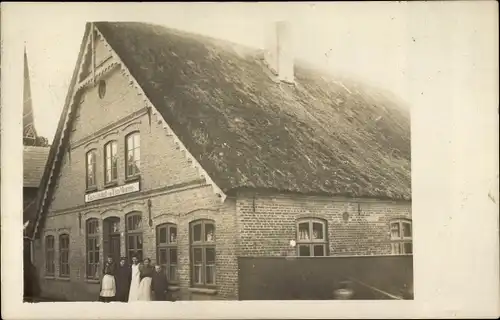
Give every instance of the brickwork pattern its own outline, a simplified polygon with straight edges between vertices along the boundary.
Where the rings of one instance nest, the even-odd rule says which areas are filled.
[[[80,111],[70,140],[71,152],[66,153],[54,196],[50,206],[43,235],[56,235],[55,251],[56,270],[54,278],[45,278],[43,238],[35,245],[35,259],[40,275],[42,289],[46,295],[77,300],[96,300],[99,293],[99,285],[95,280],[86,280],[86,247],[85,229],[87,218],[97,218],[102,231],[104,218],[120,217],[120,230],[125,230],[125,217],[132,212],[140,212],[143,220],[143,255],[156,261],[156,226],[169,222],[178,226],[178,272],[182,299],[206,299],[235,298],[237,294],[237,262],[235,254],[235,201],[228,200],[222,205],[219,198],[213,193],[211,187],[200,184],[197,170],[191,166],[170,136],[166,135],[164,129],[144,112],[140,113],[145,104],[130,87],[124,75],[115,70],[106,77],[107,93],[103,99],[98,98],[97,87],[88,88],[81,102]],[[104,190],[104,144],[111,140],[118,140],[118,185],[125,185],[125,136],[136,130],[141,133],[141,191],[113,201],[100,201],[84,204],[84,195],[86,191],[85,174],[85,153],[95,148],[97,152],[97,190]],[[216,234],[217,295],[209,296],[189,293],[190,282],[189,247],[189,222],[203,218],[215,220]],[[70,233],[70,279],[59,277],[58,234]],[[120,240],[121,255],[126,255],[126,234],[122,232]],[[113,124],[134,113],[140,115],[113,128]],[[86,139],[89,135],[106,127],[112,128],[91,139]],[[147,200],[151,200],[151,212],[152,226],[149,226],[149,215]],[[100,248],[100,261],[104,261],[104,251]],[[167,192],[161,189],[170,186],[174,189]],[[100,243],[105,242],[101,231]]]
[[[94,280],[88,281],[85,274],[86,256],[85,221],[90,218],[97,218],[102,231],[104,218],[120,217],[121,240],[121,254],[126,255],[125,217],[132,212],[140,212],[143,220],[143,255],[156,261],[156,226],[166,223],[175,223],[178,229],[178,274],[181,299],[238,299],[238,267],[237,256],[278,256],[290,253],[289,241],[296,238],[296,223],[298,218],[324,218],[328,224],[329,253],[333,255],[365,255],[390,253],[389,220],[398,217],[411,218],[411,204],[382,201],[360,201],[322,197],[240,194],[235,198],[229,198],[222,204],[209,185],[200,182],[199,172],[186,159],[183,153],[154,117],[149,117],[143,101],[121,72],[114,71],[105,78],[107,85],[106,96],[100,100],[96,87],[91,87],[85,92],[70,140],[70,152],[65,153],[63,165],[42,235],[53,234],[56,240],[55,247],[56,272],[54,278],[45,278],[43,237],[35,242],[35,262],[40,273],[42,291],[46,295],[79,301],[96,300],[99,293],[99,284]],[[141,133],[141,191],[130,195],[84,204],[84,195],[86,191],[85,174],[85,153],[94,147],[97,151],[97,190],[104,190],[104,144],[111,140],[118,140],[118,185],[125,185],[125,135],[137,130]],[[189,291],[191,278],[190,269],[189,223],[199,219],[210,219],[216,222],[216,274],[217,292],[214,296]],[[70,233],[70,279],[59,278],[59,236],[63,233]],[[91,138],[86,137],[96,132],[101,132],[98,136]],[[103,251],[101,247],[99,260],[104,262]],[[343,221],[345,211],[349,214],[348,221]],[[147,201],[151,200],[151,214]],[[104,52],[97,46],[99,55]],[[118,121],[130,117],[128,121]],[[101,233],[100,244],[104,240]]]
[[[248,193],[238,195],[238,199],[236,204],[239,228],[240,256],[281,256],[289,253],[290,240],[297,240],[297,219],[304,218],[319,218],[327,221],[327,232],[330,255],[382,255],[391,253],[389,221],[396,218],[411,218],[411,202],[399,202],[339,199],[334,199],[326,197],[252,195]],[[348,221],[344,221],[344,212],[348,213]]]

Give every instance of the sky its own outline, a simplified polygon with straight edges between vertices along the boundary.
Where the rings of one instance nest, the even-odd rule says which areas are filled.
[[[274,20],[288,20],[291,24],[295,57],[325,70],[354,77],[390,91],[412,106],[418,87],[418,83],[441,66],[436,65],[450,58],[450,41],[454,41],[452,30],[460,20],[460,15],[448,14],[444,18],[450,20],[447,26],[443,24],[443,16],[437,14],[421,3],[416,5],[404,2],[338,2],[334,3],[230,3],[136,3],[126,4],[94,3],[90,4],[66,3],[25,4],[20,17],[29,62],[36,128],[39,134],[52,139],[54,134],[77,57],[86,22],[101,20],[144,21],[203,34],[259,48],[264,46],[266,27]],[[422,23],[433,28],[422,27]]]

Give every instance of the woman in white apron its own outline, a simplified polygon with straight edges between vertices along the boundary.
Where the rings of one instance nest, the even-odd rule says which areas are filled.
[[[131,280],[129,294],[128,300],[129,302],[133,301],[137,301],[139,296],[140,274],[140,268],[137,257],[134,256],[132,259],[131,274]]]
[[[114,300],[116,292],[116,287],[115,276],[116,266],[114,262],[112,257],[108,257],[107,261],[104,267],[103,274],[104,274],[101,283],[100,300],[104,302],[109,302]]]
[[[153,270],[152,266],[150,265],[151,261],[149,258],[145,258],[147,259],[144,259],[143,265],[141,269],[140,276],[141,279],[139,289],[139,295],[138,300],[143,301],[150,301],[152,300],[151,295],[151,284],[152,280]]]

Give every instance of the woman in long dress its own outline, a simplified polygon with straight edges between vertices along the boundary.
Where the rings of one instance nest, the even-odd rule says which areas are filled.
[[[104,267],[103,274],[104,274],[101,283],[100,300],[104,302],[109,302],[114,300],[116,292],[116,285],[115,278],[116,266],[114,262],[112,257],[108,257],[107,261]]]
[[[129,292],[131,280],[131,268],[126,262],[127,259],[125,257],[121,257],[119,265],[117,268],[115,276],[116,284],[116,301],[124,302],[128,301]]]
[[[151,285],[153,273],[153,269],[150,264],[151,264],[151,260],[149,258],[145,258],[147,259],[144,259],[143,265],[141,269],[140,276],[141,279],[139,289],[139,295],[138,300],[143,301],[150,301],[152,300],[151,295]]]
[[[135,257],[132,257],[131,276],[130,288],[129,293],[128,300],[129,302],[138,300],[139,295],[140,275],[140,268],[137,257],[133,256]]]

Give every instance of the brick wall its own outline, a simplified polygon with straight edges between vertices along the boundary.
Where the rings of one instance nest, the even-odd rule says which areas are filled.
[[[254,195],[250,193],[240,193],[236,204],[239,228],[240,256],[278,256],[290,254],[290,240],[296,240],[297,234],[297,218],[319,218],[327,221],[328,246],[330,255],[364,255],[391,254],[389,221],[394,218],[411,218],[411,203],[369,200],[334,199],[329,197],[270,195]],[[348,213],[348,222],[344,221],[344,212]]]
[[[143,220],[143,255],[156,261],[156,226],[165,223],[175,223],[178,228],[178,249],[179,299],[210,299],[233,298],[237,297],[237,262],[235,254],[236,230],[235,210],[236,200],[227,199],[223,205],[210,186],[201,181],[197,170],[186,159],[184,154],[176,145],[174,141],[155,120],[154,115],[150,118],[142,100],[121,72],[115,71],[105,77],[107,90],[104,98],[100,100],[96,87],[90,87],[85,91],[70,139],[70,147],[66,153],[54,195],[50,205],[42,236],[55,235],[55,259],[56,263],[55,278],[46,278],[43,240],[37,240],[35,248],[35,262],[40,273],[42,295],[74,300],[96,300],[99,293],[99,284],[86,278],[85,221],[90,218],[98,218],[101,231],[104,219],[111,217],[119,217],[121,231],[125,230],[125,216],[131,212],[141,212]],[[111,140],[118,140],[118,185],[125,185],[125,136],[136,129],[141,133],[141,192],[88,203],[83,202],[86,190],[85,173],[85,153],[93,148],[97,149],[97,190],[104,190],[104,144]],[[216,234],[217,293],[213,296],[190,291],[189,222],[203,218],[215,220]],[[70,278],[64,279],[59,277],[59,235],[63,233],[70,233]],[[121,232],[121,254],[126,256],[126,234]],[[152,227],[148,225],[149,215],[148,200],[151,200]],[[100,261],[104,261],[104,253],[101,245]],[[101,233],[100,244],[104,240]]]
[[[99,286],[92,280],[86,280],[85,275],[86,258],[85,237],[85,220],[89,218],[98,218],[102,229],[103,219],[111,216],[120,218],[120,227],[123,231],[125,227],[125,216],[130,212],[141,212],[143,220],[143,256],[151,258],[154,263],[157,259],[156,250],[156,226],[166,223],[172,223],[178,226],[178,254],[179,298],[186,300],[211,298],[216,299],[224,298],[235,299],[237,295],[237,259],[235,253],[235,217],[234,213],[235,201],[230,198],[223,204],[214,196],[211,187],[199,185],[187,190],[155,195],[148,197],[152,203],[151,213],[152,221],[152,226],[148,225],[149,212],[145,200],[130,199],[127,203],[112,202],[99,207],[84,211],[80,228],[78,215],[73,212],[64,213],[48,216],[43,235],[55,235],[57,249],[59,243],[58,235],[65,233],[70,233],[70,258],[71,264],[70,279],[63,279],[59,277],[59,266],[56,262],[56,270],[54,279],[45,277],[44,267],[43,244],[38,243],[36,248],[37,254],[35,258],[42,282],[42,290],[45,295],[57,297],[61,295],[76,300],[95,300],[98,295]],[[217,291],[216,295],[208,297],[190,291],[189,223],[199,219],[207,219],[214,220],[216,225],[216,239]],[[125,233],[121,235],[121,249],[122,255],[126,255]],[[100,261],[104,261],[103,250],[100,249]],[[55,261],[59,260],[59,253],[56,249]],[[102,233],[99,242],[103,243]]]
[[[84,195],[86,188],[85,171],[85,156],[88,151],[93,149],[97,150],[97,188],[101,191],[104,187],[104,145],[111,140],[117,140],[118,170],[118,185],[123,185],[125,181],[125,136],[134,131],[139,131],[141,135],[141,164],[141,189],[145,191],[176,184],[192,181],[199,178],[198,172],[185,159],[183,152],[177,148],[172,136],[167,136],[163,128],[152,117],[151,122],[142,102],[128,85],[124,75],[116,71],[107,78],[107,93],[104,99],[100,100],[95,88],[89,88],[85,95],[85,100],[81,106],[80,117],[76,120],[75,129],[72,133],[70,146],[71,150],[66,152],[62,169],[57,185],[56,195],[51,203],[50,210],[52,212],[84,204]],[[106,127],[110,127],[99,135],[89,140],[88,135]],[[120,118],[126,120],[127,116],[131,120],[119,122]],[[135,111],[136,116],[131,118]],[[123,94],[125,98],[119,98]]]

